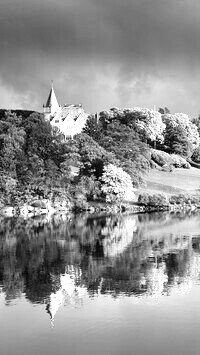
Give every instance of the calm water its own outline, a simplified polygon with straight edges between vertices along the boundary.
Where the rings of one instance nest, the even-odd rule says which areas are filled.
[[[0,355],[67,355],[97,355],[119,355],[162,355],[196,355],[200,353],[200,213],[168,215],[163,213],[147,215],[123,215],[94,217],[90,216],[66,217],[58,216],[49,220],[45,217],[36,219],[2,219],[0,227]]]

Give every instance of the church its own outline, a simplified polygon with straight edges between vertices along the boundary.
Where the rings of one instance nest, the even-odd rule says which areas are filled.
[[[86,122],[89,115],[85,112],[81,104],[66,104],[63,106],[59,105],[55,94],[53,86],[53,81],[52,86],[46,103],[43,107],[43,111],[45,119],[50,121],[51,124],[59,129],[64,135],[65,139],[69,138],[73,139],[74,135],[81,133],[84,127]]]

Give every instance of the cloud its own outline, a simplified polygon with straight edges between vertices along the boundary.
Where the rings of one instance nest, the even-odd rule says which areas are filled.
[[[200,3],[194,0],[69,0],[1,0],[0,31],[1,56],[0,61],[0,76],[5,84],[12,88],[19,96],[28,98],[24,101],[26,108],[31,108],[40,109],[47,96],[51,78],[54,79],[60,101],[82,102],[89,112],[113,106],[126,106],[131,104],[144,106],[163,105],[179,111],[184,110],[195,115],[200,108],[198,102],[200,90],[200,71],[199,67],[200,47],[199,35],[200,31],[199,15],[200,11]]]
[[[29,106],[31,101],[32,101],[32,107],[36,106],[38,104],[37,103],[31,95],[19,93],[19,92],[14,90],[11,86],[6,85],[2,80],[0,80],[0,84],[1,102],[1,108],[4,109],[14,109],[18,108],[20,109],[24,109],[28,106],[27,105]]]

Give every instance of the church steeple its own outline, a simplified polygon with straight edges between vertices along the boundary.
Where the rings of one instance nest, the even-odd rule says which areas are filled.
[[[52,116],[60,111],[60,109],[54,90],[53,86],[53,82],[52,80],[51,89],[46,103],[47,104],[43,106],[44,109],[44,113],[47,118],[51,118],[49,117]]]

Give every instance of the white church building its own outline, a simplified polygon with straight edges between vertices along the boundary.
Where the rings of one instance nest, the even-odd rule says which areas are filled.
[[[49,120],[51,124],[59,129],[63,134],[65,138],[73,138],[75,134],[81,133],[84,127],[86,122],[89,115],[85,112],[81,104],[66,104],[63,106],[59,105],[56,97],[52,82],[52,86],[46,103],[43,107],[43,111],[45,119]]]

